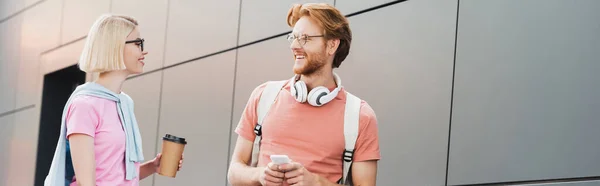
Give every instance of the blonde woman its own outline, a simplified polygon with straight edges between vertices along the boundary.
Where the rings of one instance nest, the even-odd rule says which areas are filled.
[[[141,38],[137,22],[134,18],[127,16],[106,14],[99,17],[89,31],[79,62],[79,68],[88,73],[99,73],[99,78],[94,82],[89,82],[76,88],[65,106],[62,119],[61,132],[51,167],[45,182],[45,186],[60,186],[69,185],[94,186],[139,185],[139,181],[155,173],[159,168],[160,154],[151,160],[143,163],[142,143],[134,111],[133,102],[131,98],[121,90],[122,84],[129,75],[142,73],[146,53],[144,49],[144,39]]]

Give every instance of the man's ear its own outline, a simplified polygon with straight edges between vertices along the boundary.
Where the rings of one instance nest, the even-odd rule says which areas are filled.
[[[338,48],[340,43],[340,40],[338,39],[332,39],[327,42],[327,54],[332,55],[334,55]]]

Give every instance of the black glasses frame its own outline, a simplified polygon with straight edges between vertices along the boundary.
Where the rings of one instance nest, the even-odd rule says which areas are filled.
[[[124,42],[127,44],[130,43],[140,43],[140,47],[142,52],[144,51],[144,41],[146,41],[142,38],[137,38],[137,39]]]

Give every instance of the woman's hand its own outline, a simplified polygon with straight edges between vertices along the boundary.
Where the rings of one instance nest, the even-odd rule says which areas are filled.
[[[160,160],[162,156],[162,153],[158,153],[156,157],[152,160],[152,165],[154,165],[156,173],[157,172],[159,172],[160,168]],[[179,165],[177,171],[179,171],[180,170],[182,166],[183,160],[184,155],[182,154],[181,160],[179,161]]]
[[[140,180],[145,178],[155,173],[158,173],[160,169],[160,160],[162,156],[162,155],[160,152],[156,157],[151,160],[148,161],[141,165],[140,172]],[[179,163],[178,171],[181,169],[183,161],[183,154],[182,157]]]

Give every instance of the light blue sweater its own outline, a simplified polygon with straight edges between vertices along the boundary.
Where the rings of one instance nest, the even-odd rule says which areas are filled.
[[[126,140],[125,160],[126,170],[126,175],[125,179],[131,180],[139,176],[134,163],[144,161],[142,146],[142,142],[134,112],[134,104],[132,99],[127,94],[123,93],[117,94],[94,82],[89,82],[82,85],[78,86],[69,98],[63,110],[60,135],[50,169],[44,183],[45,186],[64,186],[65,184],[66,140],[66,131],[65,118],[70,104],[73,98],[81,95],[85,95],[97,97],[114,101],[117,103],[117,110],[125,132]]]

